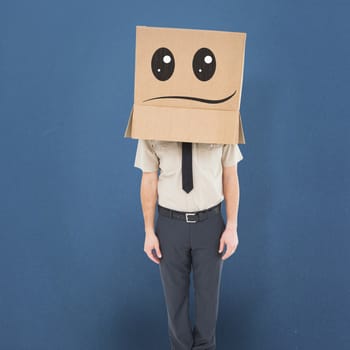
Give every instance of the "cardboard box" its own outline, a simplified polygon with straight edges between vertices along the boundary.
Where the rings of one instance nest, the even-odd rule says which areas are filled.
[[[139,139],[146,139],[228,144],[245,143],[245,139],[240,111],[244,63],[246,33],[189,29],[136,26],[136,43],[134,101],[124,136]]]

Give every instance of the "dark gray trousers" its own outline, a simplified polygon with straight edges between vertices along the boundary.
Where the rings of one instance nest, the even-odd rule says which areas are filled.
[[[225,228],[225,224],[221,211],[219,214],[213,215],[202,221],[191,223],[160,215],[157,218],[155,231],[160,243],[162,255],[159,266],[167,310],[168,320],[168,330],[171,350],[216,350],[216,327],[218,312],[221,276],[223,261],[221,257],[223,253],[218,253],[220,237]],[[190,276],[191,270],[193,268],[193,276],[195,307],[195,324],[192,329],[190,318],[189,300]]]

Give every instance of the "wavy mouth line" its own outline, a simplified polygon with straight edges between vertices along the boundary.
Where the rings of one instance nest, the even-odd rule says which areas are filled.
[[[191,100],[204,103],[212,104],[216,104],[225,102],[230,99],[236,94],[236,89],[231,95],[226,97],[222,99],[213,100],[211,99],[206,99],[197,97],[187,96],[164,96],[156,97],[144,100],[143,102],[160,99],[169,99],[167,98],[174,99],[182,99]]]

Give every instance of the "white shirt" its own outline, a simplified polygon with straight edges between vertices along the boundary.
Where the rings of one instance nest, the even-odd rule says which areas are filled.
[[[222,179],[222,167],[231,166],[235,166],[243,157],[238,144],[219,144],[193,143],[192,153],[193,175],[193,188],[191,192],[187,193],[182,189],[182,143],[173,141],[143,140],[139,138],[135,159],[134,166],[139,168],[145,172],[151,172],[160,170],[158,181],[158,202],[161,206],[179,211],[192,212],[206,209],[219,203],[224,199]]]

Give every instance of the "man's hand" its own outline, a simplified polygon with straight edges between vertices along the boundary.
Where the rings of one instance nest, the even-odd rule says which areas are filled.
[[[145,237],[144,250],[145,252],[151,260],[158,264],[160,261],[158,257],[162,257],[159,247],[159,242],[158,238],[155,233],[154,228],[155,207],[156,205],[158,195],[157,190],[158,178],[158,174],[157,170],[152,172],[143,172],[141,183],[140,193],[143,213],[145,226]],[[156,251],[157,257],[153,255],[153,249]]]
[[[220,239],[219,252],[220,253],[222,252],[226,244],[226,250],[225,254],[221,257],[223,261],[224,260],[225,260],[231,256],[236,250],[239,243],[237,231],[234,227],[228,226],[226,226],[225,230],[222,234]]]
[[[157,236],[156,235],[153,230],[153,232],[150,232],[146,233],[145,237],[144,250],[148,257],[153,261],[159,265],[160,259],[162,256],[159,245],[159,241]],[[157,256],[154,255],[152,251],[155,250]]]
[[[225,199],[226,207],[227,221],[225,230],[221,236],[219,250],[220,254],[223,250],[226,243],[227,249],[225,253],[222,257],[223,260],[225,260],[232,255],[235,251],[239,243],[238,239],[237,230],[237,217],[238,211],[240,190],[239,185],[239,181],[237,171],[237,165],[231,166],[223,167],[223,190]]]

